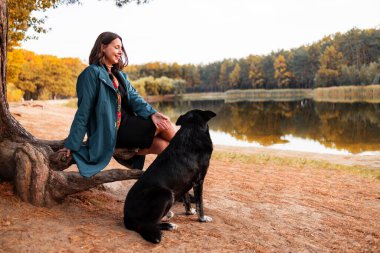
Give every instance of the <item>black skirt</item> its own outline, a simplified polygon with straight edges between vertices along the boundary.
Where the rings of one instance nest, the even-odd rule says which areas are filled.
[[[139,116],[136,116],[129,113],[123,113],[120,125],[118,130],[116,147],[121,148],[129,148],[133,149],[136,148],[143,149],[148,148],[152,145],[156,130],[156,127],[151,119],[152,118],[145,119]]]

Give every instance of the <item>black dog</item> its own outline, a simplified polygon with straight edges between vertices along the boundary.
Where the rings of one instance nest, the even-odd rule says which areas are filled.
[[[208,128],[207,122],[217,114],[210,111],[192,110],[179,117],[176,124],[182,126],[176,134],[168,146],[155,160],[135,184],[131,188],[126,198],[124,209],[124,223],[127,229],[133,230],[137,232],[145,239],[153,243],[160,243],[162,234],[161,230],[172,230],[177,228],[177,225],[160,221],[167,214],[174,202],[180,198],[183,198],[186,214],[193,214],[194,212],[190,207],[190,200],[188,192],[192,187],[194,191],[194,195],[199,221],[206,222],[213,220],[211,218],[204,215],[202,194],[203,188],[203,182],[208,169],[213,147]]]

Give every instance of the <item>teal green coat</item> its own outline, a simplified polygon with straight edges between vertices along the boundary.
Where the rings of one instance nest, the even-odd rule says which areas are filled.
[[[117,98],[116,91],[108,74],[105,68],[96,64],[87,67],[79,76],[77,81],[76,90],[78,98],[78,108],[71,126],[70,132],[65,144],[65,147],[71,150],[74,159],[82,176],[90,177],[97,173],[107,166],[113,154],[116,145],[117,131],[116,123],[117,107]],[[120,71],[119,76],[126,82],[120,82],[120,85],[126,85],[127,96],[125,98],[132,109],[137,115],[147,118],[156,112],[137,92],[131,85],[127,79],[125,74]],[[82,143],[87,132],[87,140],[85,144]]]

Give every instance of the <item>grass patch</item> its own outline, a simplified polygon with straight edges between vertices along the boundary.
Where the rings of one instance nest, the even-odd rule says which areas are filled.
[[[283,166],[288,166],[301,169],[304,168],[334,170],[340,170],[345,171],[350,173],[380,180],[380,169],[375,169],[369,168],[362,166],[352,166],[336,164],[324,161],[303,158],[303,157],[296,158],[290,157],[278,157],[273,155],[263,154],[242,154],[234,152],[222,151],[214,151],[212,158],[219,161],[232,162],[237,161],[248,164],[272,165]]]

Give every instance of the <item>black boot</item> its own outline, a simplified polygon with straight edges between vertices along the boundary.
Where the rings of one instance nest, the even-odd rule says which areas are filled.
[[[135,169],[143,170],[144,165],[145,161],[145,155],[134,155],[134,156],[126,162],[129,164],[130,164],[130,168]]]
[[[114,157],[117,162],[126,167],[132,169],[137,169],[142,170],[144,166],[145,159],[145,155],[134,155],[134,156],[127,160],[121,159],[119,157],[115,156]]]

